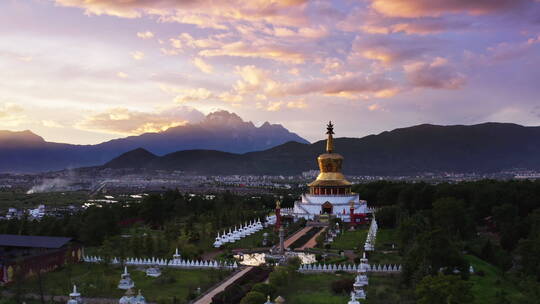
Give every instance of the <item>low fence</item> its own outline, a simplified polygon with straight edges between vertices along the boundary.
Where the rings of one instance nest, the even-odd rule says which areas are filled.
[[[163,259],[149,258],[145,259],[139,258],[127,258],[123,261],[125,265],[142,266],[174,267],[177,268],[198,268],[233,269],[237,269],[239,265],[235,262],[233,263],[227,263],[216,261],[203,261],[187,260],[173,259],[169,260]],[[99,263],[104,261],[104,259],[98,256],[86,256],[82,258],[84,262],[93,263]],[[119,259],[115,257],[111,259],[110,264],[121,264]]]
[[[304,273],[318,273],[325,272],[330,273],[339,271],[355,273],[361,270],[368,272],[396,273],[401,272],[401,265],[374,265],[360,264],[356,265],[346,264],[302,264],[298,270],[299,272]]]

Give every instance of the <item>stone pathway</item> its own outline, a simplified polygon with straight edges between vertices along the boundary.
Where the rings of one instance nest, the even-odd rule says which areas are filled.
[[[301,247],[298,249],[303,250],[315,247],[317,243],[316,240],[317,237],[324,232],[327,228],[326,227],[322,229],[316,234],[307,242]]]
[[[285,249],[287,248],[299,238],[313,228],[314,227],[306,227],[301,230],[297,232],[286,240],[285,239],[284,245]]]
[[[211,304],[212,302],[212,298],[219,293],[226,289],[226,288],[253,268],[253,267],[249,266],[237,273],[233,276],[226,280],[216,287],[210,291],[205,295],[201,298],[192,304]]]

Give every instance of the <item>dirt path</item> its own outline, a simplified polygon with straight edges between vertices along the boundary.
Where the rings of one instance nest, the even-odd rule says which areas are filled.
[[[307,242],[301,247],[299,248],[300,250],[304,250],[308,248],[312,248],[316,246],[316,238],[326,230],[326,227],[322,229],[316,234]]]
[[[195,302],[193,303],[196,304],[211,304],[212,302],[212,298],[217,294],[223,291],[224,290],[235,281],[241,277],[246,273],[254,267],[246,267],[246,268],[239,272],[222,283]]]
[[[293,235],[286,240],[285,239],[284,245],[285,249],[287,248],[299,238],[313,228],[314,227],[306,227],[304,228]]]

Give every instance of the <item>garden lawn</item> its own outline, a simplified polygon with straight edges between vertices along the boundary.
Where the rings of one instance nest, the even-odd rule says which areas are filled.
[[[119,267],[106,266],[98,264],[85,263],[68,266],[53,272],[43,274],[42,279],[44,287],[44,294],[51,295],[68,295],[72,288],[72,284],[76,284],[83,297],[115,298],[119,298],[126,292],[117,288],[121,272]],[[154,302],[163,299],[172,300],[174,296],[181,303],[187,303],[188,294],[200,287],[204,291],[227,276],[231,272],[223,270],[190,270],[166,268],[162,269],[162,276],[158,278],[147,277],[142,267],[139,271],[134,267],[128,267],[128,271],[135,283],[135,290],[140,289],[147,300]],[[34,277],[21,284],[24,293],[33,293],[38,294],[39,286],[37,278]],[[11,291],[15,291],[15,287],[11,287]]]
[[[334,294],[331,289],[331,282],[347,277],[353,277],[353,275],[345,274],[341,275],[333,274],[298,274],[287,286],[279,290],[279,294],[285,298],[287,304],[341,304],[346,303],[351,298],[347,295],[343,294]]]
[[[368,275],[369,281],[369,285],[365,290],[368,298],[360,303],[375,304],[398,303],[415,303],[414,298],[414,294],[412,290],[400,288],[400,280],[399,275],[395,274],[391,275],[372,274]]]
[[[398,240],[397,229],[386,229],[380,228],[382,229],[378,229],[375,245],[376,249],[379,250],[388,250],[392,249],[392,244],[395,244],[397,247]]]
[[[524,296],[511,281],[503,277],[503,272],[496,267],[472,255],[467,255],[466,258],[473,267],[476,273],[480,271],[484,272],[483,276],[475,274],[471,276],[469,280],[472,284],[472,292],[475,297],[475,303],[481,304],[482,303],[497,303],[497,293],[504,292],[511,303],[520,303]]]
[[[366,239],[367,234],[367,230],[361,229],[362,230],[345,231],[337,237],[331,245],[331,249],[346,250],[362,250]]]
[[[373,252],[369,252],[369,254],[368,259],[370,264],[380,264],[384,265],[391,264],[401,264],[402,260],[401,256],[398,255],[397,251],[391,252],[386,252],[386,253],[379,251],[371,251]]]

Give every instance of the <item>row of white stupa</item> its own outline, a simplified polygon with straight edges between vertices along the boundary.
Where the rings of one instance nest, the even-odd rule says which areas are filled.
[[[393,264],[385,265],[378,264],[374,265],[365,264],[367,265],[359,264],[355,265],[331,264],[302,264],[298,270],[300,272],[306,273],[327,272],[335,272],[339,271],[348,272],[357,272],[361,271],[370,272],[401,272],[401,265],[391,265]]]
[[[373,218],[370,225],[364,246],[364,250],[367,251],[374,251],[375,249],[375,245],[376,237],[378,229],[378,226],[375,218]]]
[[[366,299],[366,294],[364,288],[370,283],[367,276],[366,265],[369,265],[368,262],[365,251],[364,250],[363,256],[360,260],[362,265],[365,265],[360,270],[357,275],[353,284],[353,289],[351,292],[351,296],[350,300],[347,304],[361,304],[357,299],[361,299],[362,300]]]
[[[218,232],[217,236],[213,245],[216,249],[227,243],[233,243],[245,237],[255,233],[263,229],[264,227],[259,218],[257,221],[254,220],[239,226],[239,229],[235,226],[233,231],[230,227],[228,233],[226,230],[221,234]],[[271,215],[266,217],[266,226],[273,225],[276,223],[276,215]]]
[[[225,268],[234,269],[238,268],[238,264],[236,262],[232,263],[227,263],[216,261],[208,261],[188,260],[174,259],[170,260],[151,258],[144,259],[142,258],[128,258],[124,261],[126,265],[143,266],[155,266],[172,267],[195,268]],[[84,262],[95,263],[103,262],[103,258],[96,256],[85,256],[83,258]],[[111,264],[120,264],[120,260],[116,257],[111,260]]]

